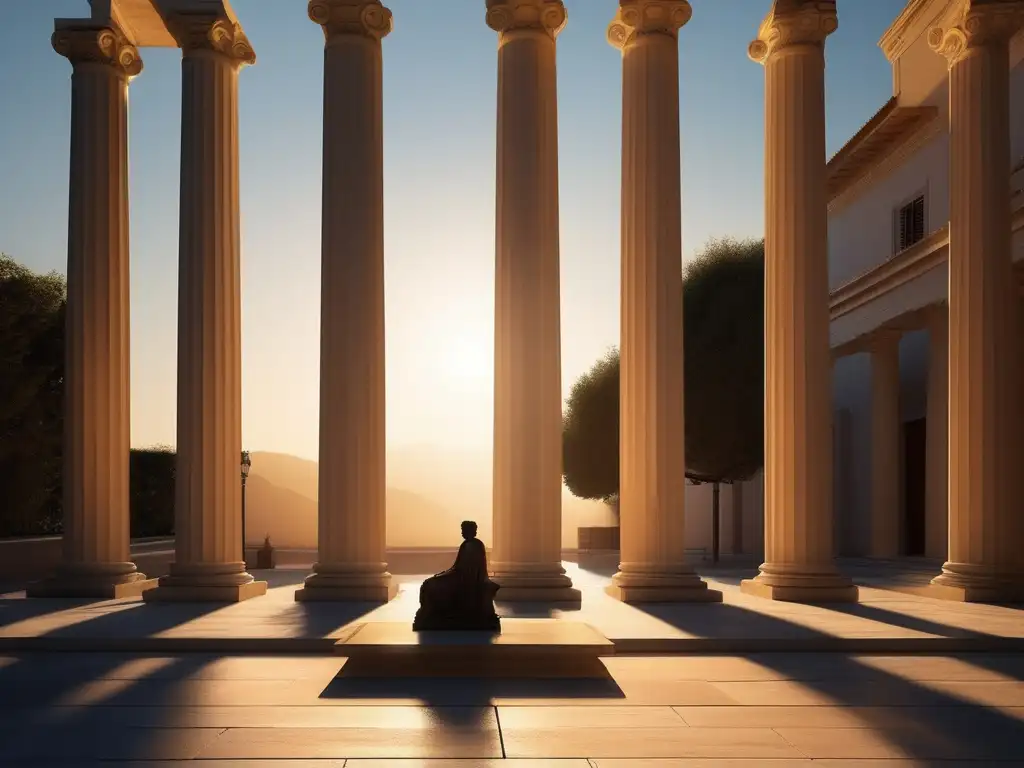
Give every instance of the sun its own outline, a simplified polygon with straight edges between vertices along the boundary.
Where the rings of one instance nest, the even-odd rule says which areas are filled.
[[[484,382],[493,378],[493,359],[492,344],[489,338],[479,333],[472,332],[467,329],[458,335],[453,335],[442,342],[441,358],[444,362],[443,371],[447,378],[466,384]]]

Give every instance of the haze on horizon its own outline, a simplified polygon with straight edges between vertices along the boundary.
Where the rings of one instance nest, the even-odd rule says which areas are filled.
[[[384,47],[387,424],[391,483],[416,494],[425,481],[405,465],[430,466],[437,477],[472,477],[471,487],[489,487],[492,419],[496,36],[484,23],[484,0],[451,0],[443,6],[418,0],[386,0],[396,24]],[[306,16],[306,1],[231,0],[259,59],[240,75],[244,445],[249,449],[317,459],[318,407],[323,34]],[[558,40],[563,391],[619,340],[620,55],[604,41],[615,0],[564,0],[570,21]],[[762,237],[763,224],[763,70],[745,55],[771,0],[692,0],[694,18],[680,33],[684,253],[688,259],[711,237]],[[130,86],[132,443],[137,447],[175,443],[178,182],[180,115],[180,51],[143,49],[144,71]],[[37,270],[66,270],[71,66],[49,47],[54,18],[87,15],[87,0],[0,3],[0,94],[8,107],[0,124],[0,176],[20,183],[0,185],[0,249]],[[839,2],[840,27],[827,43],[828,144],[833,153],[891,97],[891,72],[876,42],[905,4],[902,0]],[[431,504],[460,496],[459,511],[479,507],[481,523],[491,515],[489,494],[452,487],[432,490]]]

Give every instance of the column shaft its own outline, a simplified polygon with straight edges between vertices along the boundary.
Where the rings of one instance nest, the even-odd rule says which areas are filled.
[[[224,20],[194,17],[174,23],[182,50],[182,119],[179,251],[177,450],[175,514],[176,551],[169,575],[161,578],[159,587],[145,594],[148,600],[233,602],[266,593],[266,582],[256,582],[246,570],[241,551],[241,368],[238,125],[238,76],[241,65],[255,60],[241,31]]]
[[[950,214],[948,360],[949,434],[949,555],[941,574],[933,580],[935,595],[959,600],[1000,601],[1023,595],[1024,576],[1020,569],[1021,541],[1014,538],[1021,511],[1019,488],[1019,435],[1013,415],[1017,410],[1016,287],[1012,271],[1010,200],[1009,39],[1024,15],[1024,3],[969,10],[960,27],[933,30],[929,41],[950,60]]]
[[[926,557],[946,560],[948,553],[948,379],[948,314],[946,304],[941,304],[932,308],[928,323],[929,349],[926,431]]]
[[[137,51],[118,30],[110,28],[57,29],[53,37],[54,48],[73,62],[72,86],[65,370],[63,511],[64,515],[63,561],[52,578],[30,586],[29,596],[68,596],[117,597],[139,594],[157,583],[138,572],[130,557],[129,457],[130,448],[128,140],[128,81],[143,68]]]
[[[497,109],[494,438],[493,457],[493,578],[501,585],[500,600],[511,601],[577,602],[580,596],[561,565],[561,407],[560,298],[556,66],[556,36],[566,21],[561,0],[488,0],[487,24],[499,33]]]
[[[682,290],[678,31],[691,16],[690,5],[683,2],[649,2],[641,7],[623,5],[608,30],[608,40],[622,51],[621,322],[620,341],[620,564],[607,593],[626,602],[721,601],[721,593],[707,588],[685,559],[685,497],[683,313]]]
[[[386,519],[385,354],[383,183],[382,37],[391,30],[391,13],[375,1],[353,5],[314,2],[309,5],[309,16],[325,30],[322,253],[318,563],[295,599],[389,601],[397,592],[385,561]]]
[[[880,331],[872,341],[871,352],[871,433],[872,437],[871,458],[871,557],[893,559],[900,555],[900,520],[901,502],[900,461],[901,435],[899,347],[900,333],[891,331]]]
[[[750,57],[765,64],[765,121],[766,275],[765,298],[765,561],[757,578],[741,583],[746,592],[774,599],[812,602],[856,600],[857,589],[836,570],[833,557],[831,406],[831,369],[825,173],[824,39],[837,27],[834,3],[819,1],[788,5],[786,12],[773,9],[761,27],[759,38],[750,45]]]

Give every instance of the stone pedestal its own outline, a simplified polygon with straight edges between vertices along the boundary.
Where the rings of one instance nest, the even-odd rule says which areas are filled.
[[[946,560],[948,553],[948,377],[948,312],[945,303],[931,307],[928,320],[929,352],[927,391],[926,437],[926,496],[925,551],[927,557]]]
[[[833,558],[830,322],[828,284],[824,80],[824,46],[826,37],[838,27],[834,3],[827,0],[785,4],[777,0],[748,51],[752,59],[765,65],[765,231],[766,263],[765,322],[765,562],[756,578],[742,582],[742,591],[772,599],[805,602],[851,601],[857,598],[857,588],[836,569]]]
[[[949,60],[950,124],[950,211],[948,361],[949,369],[949,555],[940,575],[933,580],[935,596],[968,601],[998,602],[1024,598],[1024,575],[1021,560],[1024,547],[1020,539],[1021,497],[1020,435],[1016,418],[1019,398],[1016,328],[1016,284],[1013,278],[1010,217],[1009,39],[1024,21],[1024,2],[985,5],[967,1],[951,26],[930,30],[929,44]]]
[[[607,593],[625,602],[720,601],[722,593],[708,589],[685,559],[684,388],[681,235],[678,30],[691,18],[691,7],[681,0],[648,0],[640,3],[623,3],[608,30],[608,41],[622,51],[622,86],[623,96],[620,391],[620,564]]]
[[[266,593],[266,582],[258,582],[246,571],[241,545],[241,371],[238,120],[238,76],[241,66],[255,62],[255,56],[240,28],[226,19],[202,15],[171,17],[170,26],[182,49],[182,124],[179,256],[178,379],[176,495],[176,554],[168,575],[160,578],[158,588],[145,593],[145,600],[234,602]]]
[[[495,365],[493,483],[493,579],[501,585],[500,601],[580,602],[580,595],[561,566],[561,415],[560,292],[556,70],[556,37],[567,20],[561,0],[487,0],[486,23],[499,34],[498,49],[495,300]]]
[[[127,92],[129,79],[143,69],[137,50],[118,29],[106,28],[58,28],[52,39],[54,48],[73,63],[65,366],[64,507],[63,562],[51,578],[29,586],[29,596],[90,597],[109,598],[137,595],[156,584],[138,572],[130,557],[129,470],[130,435],[129,302],[129,256]]]
[[[900,456],[902,440],[901,430],[899,346],[901,335],[898,331],[883,330],[876,333],[870,343],[871,373],[871,531],[870,557],[893,559],[900,555],[901,470],[902,464]]]
[[[308,6],[309,17],[325,32],[322,254],[319,489],[319,560],[295,599],[387,602],[398,592],[384,561],[386,532],[385,479],[385,366],[383,216],[382,41],[391,29],[393,16],[378,1],[314,0]]]

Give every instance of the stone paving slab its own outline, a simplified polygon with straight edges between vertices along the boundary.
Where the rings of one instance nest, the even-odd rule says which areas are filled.
[[[588,624],[613,642],[617,653],[745,653],[768,650],[870,652],[1024,651],[1024,608],[956,603],[885,589],[886,578],[897,587],[915,574],[903,578],[898,571],[861,569],[853,574],[862,584],[858,604],[820,606],[773,602],[741,593],[737,585],[746,572],[717,570],[706,575],[713,588],[723,591],[722,604],[625,605],[602,592],[609,576],[566,562],[565,567],[584,596],[578,611],[535,605],[497,605],[504,618],[564,618]],[[421,577],[401,577],[399,597],[385,605],[350,603],[296,603],[293,595],[305,574],[304,569],[260,572],[272,585],[266,596],[227,606],[212,604],[158,605],[131,598],[98,602],[26,599],[18,592],[0,598],[0,650],[83,650],[164,653],[187,651],[267,653],[329,653],[334,644],[367,622],[412,622]]]
[[[92,766],[105,759],[149,768],[239,766],[371,768],[378,766],[438,768],[517,768],[607,766],[618,768],[700,768],[704,766],[870,766],[891,768],[973,761],[970,765],[1024,764],[1024,655],[969,654],[927,657],[838,654],[762,653],[744,657],[712,656],[613,657],[607,660],[612,686],[603,692],[573,690],[578,681],[518,680],[515,698],[500,698],[513,691],[472,680],[362,681],[361,700],[339,694],[346,660],[327,657],[269,657],[190,654],[156,657],[94,653],[0,655],[0,692],[17,691],[17,698],[0,694],[0,765]],[[415,694],[411,703],[399,706],[397,694]],[[393,688],[400,684],[421,686],[417,690]]]

